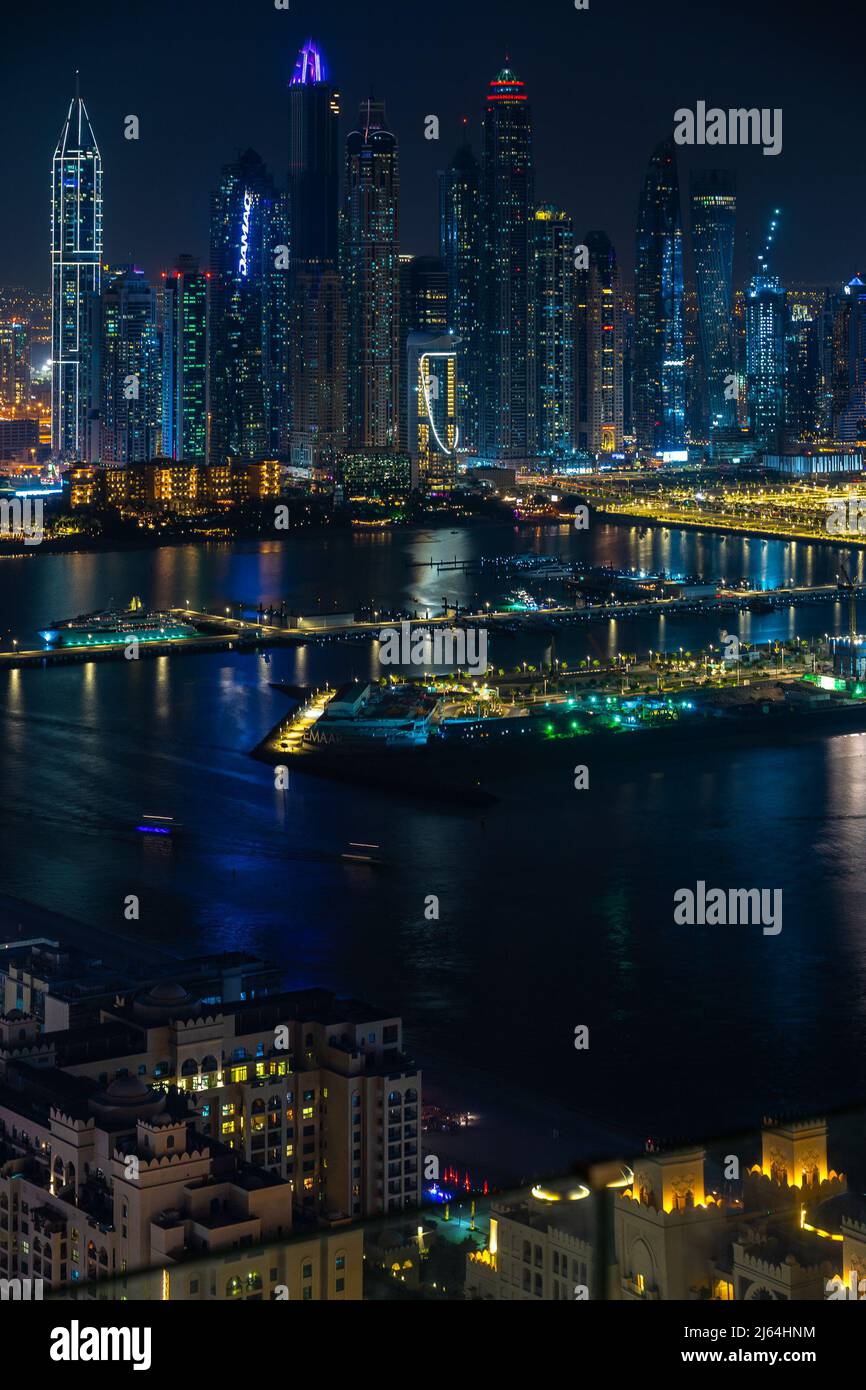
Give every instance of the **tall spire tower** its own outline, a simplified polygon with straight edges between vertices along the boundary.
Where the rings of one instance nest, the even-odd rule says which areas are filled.
[[[55,458],[81,458],[87,453],[86,427],[90,395],[88,334],[87,327],[89,296],[100,291],[103,245],[102,160],[79,88],[79,77],[76,71],[76,87],[52,161],[51,253],[52,275],[52,450]]]

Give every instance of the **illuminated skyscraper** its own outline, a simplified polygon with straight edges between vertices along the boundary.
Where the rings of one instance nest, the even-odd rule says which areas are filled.
[[[400,350],[401,366],[399,389],[399,436],[401,448],[410,447],[410,439],[406,433],[407,409],[407,394],[410,388],[410,379],[404,369],[410,332],[438,336],[447,332],[448,292],[447,273],[439,257],[400,254],[399,261]],[[416,377],[413,371],[411,382]]]
[[[457,448],[460,441],[457,411],[458,393],[458,359],[459,341],[450,334],[410,332],[407,341],[407,439],[418,485],[425,496],[440,496],[452,491],[456,478]]]
[[[172,273],[164,276],[162,298],[162,431],[161,454],[173,459],[207,461],[208,427],[207,404],[209,276],[199,269],[197,258],[181,254]]]
[[[289,346],[289,377],[291,397],[291,459],[296,465],[333,471],[336,457],[346,446],[346,312],[344,286],[338,268],[339,185],[340,171],[338,136],[341,96],[328,79],[323,55],[311,40],[301,49],[289,89],[289,199],[291,266]]]
[[[141,271],[130,265],[110,270],[100,297],[98,334],[100,399],[98,456],[101,460],[121,463],[146,462],[157,454],[159,446],[160,416],[160,378],[155,293]]]
[[[788,317],[785,291],[776,276],[761,273],[751,279],[746,298],[746,359],[749,423],[755,447],[774,453],[780,451],[785,420],[785,390]]]
[[[624,346],[623,304],[614,246],[604,231],[586,233],[583,244],[588,248],[588,267],[576,271],[576,320],[578,403],[577,447],[596,453],[610,453],[622,450],[624,429],[624,393],[623,380]]]
[[[710,436],[721,430],[730,430],[736,427],[736,392],[725,389],[735,371],[732,335],[733,288],[733,262],[736,210],[736,188],[734,175],[721,169],[692,174],[690,185],[692,241],[698,302],[701,361],[706,387]]]
[[[338,214],[340,167],[338,138],[340,95],[328,78],[323,55],[311,40],[301,50],[289,87],[289,173],[288,180],[292,259],[304,263],[312,261],[336,264],[338,257]]]
[[[575,417],[575,254],[573,220],[562,211],[549,204],[535,209],[530,232],[530,290],[532,322],[534,326],[534,351],[530,353],[530,371],[534,370],[538,452],[560,456],[573,452]]]
[[[88,378],[90,354],[87,344],[86,319],[89,309],[87,296],[99,293],[103,247],[102,208],[102,161],[84,104],[80,96],[76,74],[76,92],[71,101],[52,162],[52,452],[56,458],[80,459],[85,443],[87,415],[92,403],[92,389]]]
[[[212,197],[211,233],[210,376],[209,390],[210,462],[223,464],[227,459],[256,460],[285,455],[288,441],[287,336],[289,294],[288,233],[285,203],[260,157],[250,149],[235,163],[224,167],[218,191]]]
[[[16,319],[0,322],[0,405],[7,407],[20,406],[30,397],[30,342],[28,325]]]
[[[345,188],[343,262],[347,291],[348,321],[348,399],[349,443],[354,447],[396,448],[399,434],[398,413],[400,365],[399,356],[399,179],[397,139],[387,126],[384,103],[369,99],[361,103],[357,128],[348,135]]]
[[[786,443],[795,444],[800,442],[815,443],[822,435],[822,423],[824,416],[824,370],[826,362],[824,350],[826,293],[822,290],[799,290],[786,293],[788,324],[787,329],[784,418]]]
[[[439,242],[440,256],[445,267],[448,287],[447,327],[460,341],[458,372],[458,414],[461,432],[461,448],[470,453],[479,449],[480,424],[482,340],[481,311],[481,268],[482,260],[480,167],[468,141],[465,137],[448,168],[439,174]]]
[[[637,448],[647,452],[682,452],[685,447],[685,383],[682,236],[678,179],[673,141],[665,141],[655,149],[647,170],[639,204],[636,245],[634,411]]]
[[[830,381],[830,396],[834,438],[850,442],[866,439],[866,283],[856,274],[827,305],[827,314],[833,318],[833,341],[827,371]]]
[[[530,318],[529,257],[530,221],[534,211],[531,116],[524,84],[508,66],[491,81],[486,101],[482,165],[483,285],[483,361],[482,450],[489,458],[518,459],[530,456],[536,449],[536,403],[531,358],[534,348]]]

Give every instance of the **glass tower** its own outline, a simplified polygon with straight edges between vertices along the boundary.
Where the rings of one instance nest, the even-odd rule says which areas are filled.
[[[286,374],[289,283],[288,266],[281,263],[279,248],[287,246],[288,232],[285,203],[259,155],[248,149],[237,162],[224,167],[218,191],[212,195],[211,221],[210,436],[210,462],[223,463],[232,458],[253,461],[283,456],[287,449],[288,399]]]
[[[529,266],[530,222],[534,212],[534,189],[530,110],[524,84],[508,66],[491,81],[485,108],[482,169],[483,277],[483,361],[482,450],[488,457],[521,459],[533,454],[536,447],[535,390],[531,359],[534,350],[530,309]]]
[[[439,174],[439,242],[440,256],[446,270],[448,290],[447,327],[454,335],[460,338],[457,408],[464,450],[474,453],[479,447],[481,388],[481,271],[482,259],[481,238],[480,167],[468,141],[464,139],[447,169]]]
[[[339,184],[340,174],[338,132],[341,96],[329,80],[322,51],[311,40],[301,49],[289,88],[289,199],[291,266],[289,345],[289,377],[291,396],[291,458],[295,465],[322,470],[333,478],[337,457],[346,446],[346,312],[344,287],[339,270]]]
[[[623,372],[625,349],[622,296],[615,251],[608,235],[602,231],[587,232],[584,240],[588,253],[588,267],[576,272],[577,293],[576,298],[576,372],[578,383],[577,426],[577,447],[595,453],[612,453],[622,450],[624,429],[624,387]]]
[[[208,454],[207,379],[208,361],[208,321],[209,275],[199,269],[197,258],[181,254],[172,273],[164,274],[162,300],[162,454],[173,459],[206,462]]]
[[[785,290],[776,276],[761,274],[754,276],[749,285],[746,301],[746,361],[749,423],[756,448],[777,453],[781,447],[784,422],[786,363],[786,344],[788,328],[788,315]]]
[[[647,170],[639,204],[636,245],[635,302],[634,425],[638,449],[655,452],[682,451],[685,447],[685,382],[682,235],[678,178],[673,141],[665,141],[655,149]]]
[[[99,457],[104,461],[124,463],[145,462],[155,457],[158,451],[160,420],[160,378],[155,293],[141,271],[131,266],[123,266],[109,272],[100,300],[99,366],[100,396]]]
[[[102,168],[101,158],[76,78],[76,87],[52,161],[51,258],[52,268],[52,385],[51,390],[52,454],[59,459],[79,459],[85,455],[88,413],[92,405],[93,387],[89,379],[87,316],[90,311],[88,297],[100,293],[103,245]]]
[[[735,373],[732,334],[733,286],[733,262],[736,210],[736,188],[734,175],[721,169],[692,174],[690,186],[692,240],[698,301],[699,333],[709,419],[709,435],[736,428],[736,395],[726,391],[725,378]]]
[[[348,419],[350,444],[354,447],[396,448],[399,435],[398,407],[401,366],[399,358],[399,192],[398,148],[395,134],[388,128],[384,104],[371,99],[361,103],[357,128],[347,137],[344,218],[343,263],[347,289],[348,321]]]
[[[541,454],[562,456],[573,451],[575,419],[575,287],[574,228],[572,219],[551,204],[536,208],[531,226],[530,249],[530,288],[535,335],[534,350],[529,357],[535,376],[537,448]]]

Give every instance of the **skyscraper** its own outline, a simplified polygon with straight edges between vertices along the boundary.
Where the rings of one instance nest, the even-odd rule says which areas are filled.
[[[726,389],[726,382],[735,372],[732,336],[733,287],[733,260],[736,212],[736,188],[734,174],[721,170],[711,170],[692,174],[690,185],[692,241],[698,302],[700,354],[709,414],[708,427],[709,437],[721,430],[733,430],[736,426],[736,393]]]
[[[482,449],[490,458],[519,459],[531,455],[536,447],[535,397],[531,358],[534,348],[530,318],[529,263],[530,220],[534,211],[531,115],[524,84],[507,65],[490,84],[485,108],[482,167],[483,366]]]
[[[785,388],[788,317],[785,291],[777,277],[762,272],[751,279],[746,298],[746,360],[749,424],[756,447],[773,453],[780,451],[785,420]]]
[[[99,294],[103,246],[102,209],[102,161],[78,86],[76,73],[76,87],[53,158],[52,167],[51,259],[52,265],[52,452],[56,458],[80,458],[85,444],[87,415],[92,403],[92,391],[88,376],[86,317],[89,311],[88,295]]]
[[[30,397],[30,341],[28,325],[16,319],[0,322],[0,405],[7,407],[20,406]]]
[[[821,433],[823,377],[822,340],[824,291],[790,292],[787,296],[788,327],[787,331],[784,416],[786,441],[792,443],[817,441]]]
[[[537,424],[537,448],[542,454],[562,456],[574,450],[575,404],[575,256],[573,220],[553,205],[543,205],[535,210],[530,227],[530,291],[534,329],[534,349],[530,356],[530,367],[534,367],[535,413]]]
[[[866,336],[866,285],[858,274],[843,286],[842,294],[835,297],[831,310],[835,312],[833,361],[830,368],[832,411],[835,437],[846,442],[861,440],[866,436]]]
[[[211,302],[209,412],[210,416],[210,462],[223,463],[230,458],[252,461],[282,456],[287,450],[288,412],[287,372],[288,274],[288,231],[285,203],[260,156],[250,148],[235,163],[224,166],[219,188],[211,198]]]
[[[401,448],[411,447],[411,438],[407,432],[407,398],[417,374],[413,371],[411,378],[404,369],[407,362],[407,350],[410,333],[418,333],[437,336],[447,333],[448,281],[443,262],[437,257],[400,254],[399,259],[400,359],[401,365],[399,388],[399,437]]]
[[[678,179],[673,141],[667,140],[658,146],[650,159],[639,203],[636,244],[634,409],[636,444],[641,451],[680,452],[685,449],[685,385],[682,236]]]
[[[161,331],[162,381],[162,434],[161,453],[171,459],[206,461],[208,454],[207,379],[208,371],[208,320],[209,276],[199,268],[197,259],[188,255],[180,255],[172,273],[163,276]]]
[[[399,179],[397,138],[388,127],[384,104],[371,98],[361,103],[357,128],[348,135],[345,185],[343,263],[347,292],[348,320],[348,415],[350,444],[354,447],[396,448],[399,434],[398,410],[400,369],[399,352]]]
[[[481,206],[480,167],[466,136],[464,120],[464,139],[447,169],[439,174],[439,251],[446,272],[448,289],[447,328],[460,339],[458,381],[458,417],[460,424],[462,448],[473,453],[480,447],[480,424],[482,344],[481,337]]]
[[[328,78],[324,56],[310,39],[301,50],[289,87],[289,164],[288,181],[292,260],[303,263],[326,262],[336,265],[338,257],[338,216],[340,169],[338,138],[340,95]]]
[[[101,460],[122,463],[146,462],[157,454],[160,424],[160,380],[155,293],[141,271],[130,265],[110,270],[99,301],[99,431],[98,456]]]
[[[289,346],[289,377],[291,396],[291,457],[294,464],[310,468],[322,466],[332,473],[336,457],[346,446],[346,317],[344,287],[338,268],[339,187],[340,169],[338,138],[340,95],[328,78],[323,54],[311,40],[301,49],[289,89],[289,199],[291,266]]]
[[[407,338],[406,378],[408,382],[406,439],[420,488],[426,497],[446,495],[453,489],[456,477],[457,449],[460,439],[457,411],[458,359],[459,342],[453,335],[411,331]]]
[[[623,446],[624,422],[624,358],[625,354],[623,306],[615,249],[604,231],[591,231],[583,238],[588,254],[588,267],[576,271],[576,373],[578,385],[577,416],[577,447],[596,453],[619,452]]]

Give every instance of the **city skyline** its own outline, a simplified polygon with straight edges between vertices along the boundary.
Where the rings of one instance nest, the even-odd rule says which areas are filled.
[[[581,39],[572,104],[566,138],[562,139],[564,88],[539,76],[539,66],[564,63],[565,53],[539,54],[538,41],[520,43],[518,16],[504,14],[502,41],[467,36],[459,64],[443,65],[432,92],[417,80],[410,95],[399,63],[386,63],[352,27],[268,14],[267,50],[252,51],[254,28],[221,56],[214,29],[204,40],[214,80],[208,92],[192,83],[200,98],[194,118],[170,88],[156,111],[132,88],[122,100],[111,66],[89,64],[86,49],[56,71],[66,100],[77,62],[92,119],[100,133],[112,206],[106,227],[108,256],[114,262],[135,259],[153,276],[181,251],[205,254],[207,193],[220,168],[248,144],[259,150],[282,187],[286,176],[285,133],[289,87],[299,48],[315,30],[347,114],[371,91],[385,103],[402,151],[404,248],[420,255],[436,249],[435,176],[452,158],[463,115],[469,115],[473,147],[479,151],[484,89],[507,53],[533,93],[538,195],[561,205],[582,225],[606,228],[619,254],[626,283],[634,268],[622,253],[649,149],[672,131],[674,109],[702,93],[693,76],[661,104],[654,84],[655,115],[637,114],[639,85],[630,85],[635,96],[603,108],[581,95],[596,79],[579,64],[610,18],[592,11],[568,15],[571,26],[592,25],[589,47]],[[857,125],[846,116],[835,124],[839,144],[825,139],[822,159],[817,158],[816,131],[802,130],[797,101],[784,102],[766,73],[756,72],[748,81],[739,76],[729,90],[731,103],[785,108],[785,145],[782,155],[769,162],[755,148],[689,152],[680,176],[684,184],[693,165],[731,163],[737,174],[740,196],[736,280],[744,282],[745,230],[755,241],[770,202],[797,209],[781,251],[781,277],[795,283],[846,281],[859,268],[854,215],[820,225],[802,192],[802,178],[819,179],[825,206],[839,199],[858,158]],[[15,179],[30,237],[0,239],[0,262],[11,266],[6,282],[39,284],[45,275],[31,249],[38,245],[36,211],[32,199],[38,181],[17,160]],[[724,106],[729,98],[716,74],[727,45],[723,26],[716,51],[703,53],[708,98]],[[123,140],[123,120],[127,113],[139,114],[143,130],[139,142]],[[242,102],[221,103],[217,95],[219,71],[225,71],[226,91],[244,91]],[[424,118],[430,111],[440,118],[440,141],[424,140]],[[44,119],[36,109],[26,123],[28,147]],[[253,83],[244,60],[267,68]],[[638,30],[646,17],[630,8],[629,20]],[[286,40],[274,49],[275,24],[281,24]],[[163,211],[170,206],[178,223],[174,235]],[[195,159],[183,161],[193,136],[197,140]],[[690,36],[686,12],[679,12],[685,41]],[[157,191],[157,199],[142,199],[141,188]],[[849,173],[842,150],[850,138]],[[746,53],[731,70],[754,60]],[[780,32],[777,47],[794,41]],[[616,147],[602,152],[617,131]],[[182,185],[185,206],[176,195]],[[787,172],[793,158],[798,172]]]

